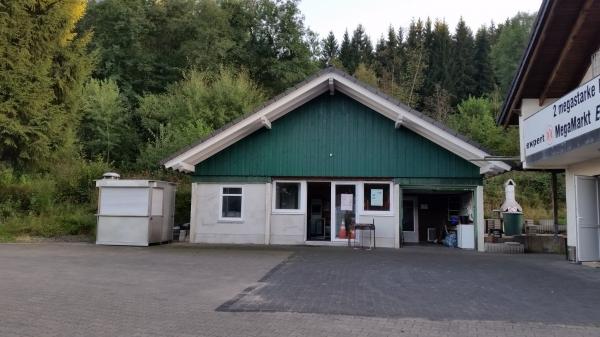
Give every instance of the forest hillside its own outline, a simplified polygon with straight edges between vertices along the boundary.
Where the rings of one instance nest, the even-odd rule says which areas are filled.
[[[54,1],[0,0],[0,192],[0,241],[26,240],[37,236],[94,235],[96,195],[94,183],[105,171],[116,171],[129,178],[149,177],[179,182],[177,201],[176,224],[189,221],[190,177],[159,168],[160,159],[216,129],[328,65],[338,67],[420,111],[470,137],[499,155],[518,155],[518,131],[514,128],[503,129],[494,125],[496,117],[528,40],[535,13],[518,13],[502,22],[492,23],[472,31],[463,19],[454,28],[435,18],[417,18],[407,27],[391,26],[386,36],[370,37],[368,28],[360,25],[345,33],[339,42],[333,33],[320,37],[308,28],[295,0],[216,1],[212,0],[110,0],[96,1],[74,0]],[[526,217],[550,218],[550,179],[547,174],[512,172],[485,181],[486,213],[502,204],[502,182],[512,176],[517,183],[517,199],[525,207]]]

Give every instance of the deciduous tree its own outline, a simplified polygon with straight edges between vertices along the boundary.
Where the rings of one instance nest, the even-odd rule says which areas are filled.
[[[120,164],[134,161],[137,154],[137,145],[139,140],[135,129],[132,125],[131,115],[127,111],[125,99],[120,93],[118,86],[114,80],[97,80],[93,79],[85,85],[81,93],[82,100],[81,107],[81,123],[78,131],[85,155],[90,159],[101,157],[108,163],[114,162]]]

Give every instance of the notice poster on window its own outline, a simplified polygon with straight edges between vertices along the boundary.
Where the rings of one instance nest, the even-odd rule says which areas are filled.
[[[340,204],[341,202],[340,208],[341,210],[352,211],[353,209],[353,194],[341,194],[341,199]]]
[[[371,189],[371,197],[370,202],[371,206],[377,206],[382,207],[383,205],[383,189]]]

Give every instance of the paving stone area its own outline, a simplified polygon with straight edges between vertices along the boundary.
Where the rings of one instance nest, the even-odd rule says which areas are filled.
[[[87,244],[37,244],[15,245],[0,245],[0,337],[41,336],[78,336],[93,337],[116,336],[204,336],[208,337],[257,336],[478,336],[600,336],[600,326],[586,325],[550,324],[519,319],[514,321],[454,319],[428,319],[424,317],[381,317],[289,312],[222,312],[214,310],[247,289],[262,285],[263,291],[288,272],[298,271],[297,264],[317,256],[325,262],[344,262],[339,269],[332,268],[330,277],[355,273],[348,261],[368,261],[359,256],[370,252],[354,252],[343,249],[309,248],[287,249],[182,247],[174,245],[144,248],[95,246]],[[566,285],[594,286],[599,289],[599,270],[566,264],[556,258],[536,257],[523,262],[499,256],[505,268],[513,270],[512,264],[524,264],[535,272],[529,277],[534,283],[542,267],[557,273]],[[403,262],[414,253],[423,254],[422,262],[439,260],[440,250],[411,248],[400,252],[379,250],[371,256],[382,256],[386,261]],[[295,292],[302,303],[316,302],[322,304],[326,299],[311,299],[299,292],[306,286],[294,286],[293,278],[313,282],[321,280],[297,273],[284,281],[293,286],[286,298],[292,298]],[[424,267],[418,269],[411,265],[413,277],[420,281],[440,274]],[[475,264],[480,269],[498,262],[489,255]],[[448,261],[443,258],[438,262],[428,262],[429,266],[445,265]],[[242,295],[228,305],[238,305],[245,299]],[[585,310],[598,310],[584,302]],[[447,258],[453,261],[460,256],[450,254]],[[391,267],[380,263],[379,270]],[[536,309],[544,310],[542,301]]]
[[[273,311],[336,314],[382,317],[416,317],[430,319],[524,321],[569,324],[600,324],[600,271],[569,264],[556,255],[532,255],[510,256],[486,254],[439,247],[407,247],[400,251],[394,250],[357,251],[328,248],[300,248],[288,259],[252,287],[218,309],[222,311]]]

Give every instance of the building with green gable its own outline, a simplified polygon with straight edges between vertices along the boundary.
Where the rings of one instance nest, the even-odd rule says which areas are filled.
[[[454,131],[336,69],[327,68],[270,101],[260,108],[173,155],[162,163],[165,167],[189,173],[193,176],[190,242],[205,243],[285,244],[343,245],[360,234],[353,232],[354,224],[375,223],[376,246],[399,247],[402,242],[438,241],[447,233],[452,220],[459,220],[465,241],[462,247],[483,250],[483,198],[482,177],[487,174],[494,174],[511,169],[506,163],[490,160],[488,152]]]

